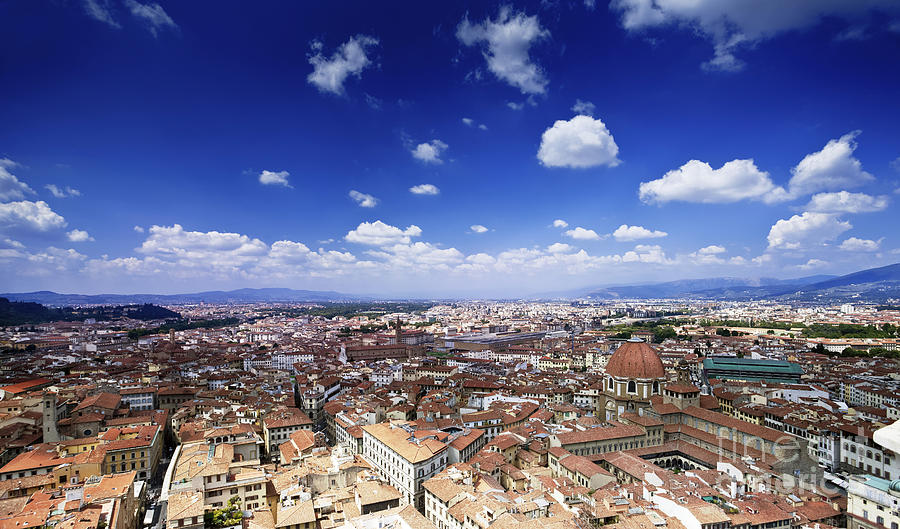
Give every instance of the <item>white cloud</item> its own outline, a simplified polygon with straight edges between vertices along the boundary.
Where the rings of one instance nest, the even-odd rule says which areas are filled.
[[[350,75],[360,78],[364,69],[370,65],[371,61],[367,54],[370,49],[378,44],[378,39],[364,35],[358,35],[350,38],[335,51],[330,58],[326,58],[321,52],[323,46],[321,42],[315,40],[310,47],[317,53],[309,58],[309,63],[313,65],[314,69],[307,77],[307,81],[317,87],[319,91],[342,95],[344,91],[344,83]]]
[[[788,219],[778,220],[771,228],[767,238],[769,249],[796,249],[824,243],[834,239],[844,232],[852,228],[850,222],[838,220],[835,214],[811,212],[805,212],[800,215],[795,215]]]
[[[288,178],[290,174],[288,171],[278,171],[276,172],[264,170],[259,175],[259,182],[264,185],[278,185],[290,188],[292,187],[289,182]]]
[[[590,229],[586,229],[582,227],[576,227],[575,229],[565,231],[565,235],[571,238],[578,240],[598,240],[601,238],[594,230]]]
[[[637,245],[633,251],[629,251],[622,255],[622,262],[636,262],[658,264],[671,264],[674,262],[667,258],[661,247],[657,245]]]
[[[621,24],[627,31],[642,32],[650,28],[669,25],[677,25],[704,37],[712,43],[714,50],[714,57],[702,65],[705,69],[731,71],[740,70],[744,63],[734,55],[742,48],[750,48],[760,41],[771,38],[783,32],[811,27],[828,18],[837,18],[855,22],[876,11],[900,12],[898,5],[894,0],[869,0],[853,2],[838,0],[746,0],[729,1],[716,0],[612,0],[610,7],[621,14]]]
[[[544,131],[537,156],[544,166],[553,167],[585,168],[599,166],[613,167],[621,163],[617,158],[618,148],[610,132],[602,121],[585,115],[578,115],[568,121],[558,120],[549,128]]]
[[[842,242],[839,247],[841,250],[858,252],[863,251],[876,251],[880,249],[880,246],[883,239],[871,240],[862,239],[854,237],[850,237]]]
[[[178,29],[178,26],[159,4],[153,2],[145,4],[140,3],[134,0],[123,0],[124,5],[128,8],[131,14],[145,24],[153,36],[156,37],[160,29]]]
[[[890,167],[896,171],[900,172],[900,157],[898,157],[889,163]],[[897,22],[898,26],[899,28],[900,26],[900,21]]]
[[[121,28],[121,26],[114,18],[110,9],[108,0],[83,0],[83,6],[87,15],[114,28]]]
[[[557,219],[553,221],[552,226],[558,228],[564,228],[568,227],[569,223],[564,220],[560,219]]]
[[[577,98],[576,102],[571,109],[574,112],[579,115],[593,116],[595,112],[596,108],[594,104],[588,101],[583,101]]]
[[[136,225],[133,227],[133,231],[134,231],[137,233],[144,233],[145,231],[145,230],[142,226],[138,225]]]
[[[54,197],[59,198],[63,198],[77,196],[81,195],[80,191],[71,187],[67,186],[62,188],[54,184],[48,184],[44,186]]]
[[[267,254],[268,246],[260,240],[236,233],[212,231],[207,232],[187,231],[178,223],[171,226],[161,226],[155,225],[150,228],[148,237],[137,251],[143,254],[160,258],[173,259],[188,266],[198,266],[205,260],[215,267],[231,267],[245,265]]]
[[[703,248],[699,249],[697,253],[703,255],[712,255],[724,253],[727,251],[723,246],[717,245],[710,245]]]
[[[426,270],[434,270],[449,271],[452,266],[462,264],[465,260],[465,255],[455,248],[440,248],[430,243],[422,242],[395,244],[381,249],[368,252],[372,256],[382,259],[390,267],[397,268],[412,269],[418,272]]]
[[[471,127],[475,127],[481,130],[486,130],[488,129],[486,125],[476,123],[476,121],[471,118],[467,118],[463,117],[462,121],[466,126]]]
[[[0,204],[0,228],[20,228],[32,231],[45,232],[66,227],[67,223],[63,217],[53,211],[45,201],[20,201]]]
[[[438,187],[432,184],[420,184],[409,188],[410,192],[417,195],[437,195],[441,192]]]
[[[378,203],[378,199],[373,196],[369,194],[363,193],[356,190],[350,190],[349,195],[353,200],[357,202],[360,207],[371,208],[375,207]]]
[[[417,237],[421,235],[422,231],[418,226],[412,225],[408,227],[404,230],[387,224],[379,220],[372,222],[363,222],[355,229],[348,232],[344,239],[349,242],[377,246],[387,246],[399,244],[410,244],[410,237]]]
[[[7,249],[24,249],[25,245],[20,242],[7,237],[0,236],[0,248]]]
[[[435,139],[430,142],[418,144],[415,148],[411,150],[413,157],[426,163],[440,164],[444,162],[440,158],[441,154],[448,148],[448,145],[440,140]]]
[[[479,234],[489,231],[489,229],[482,225],[477,224],[470,226],[470,228],[471,232]]]
[[[799,269],[806,270],[816,269],[828,266],[829,262],[822,260],[813,258],[808,260],[805,264],[798,265]]]
[[[756,200],[771,203],[788,199],[784,189],[774,184],[767,173],[758,169],[752,159],[737,159],[726,163],[720,169],[714,169],[707,163],[697,160],[690,160],[678,169],[669,171],[660,179],[640,183],[639,189],[640,199],[646,203],[663,203],[671,201],[679,201],[701,203],[731,203],[743,200]]]
[[[75,229],[68,232],[67,235],[68,240],[72,242],[81,242],[94,241],[94,238],[90,236],[88,232],[83,230]]]
[[[857,146],[855,139],[860,131],[855,131],[845,135],[838,139],[830,140],[822,150],[805,156],[792,170],[792,176],[789,182],[788,187],[790,194],[795,197],[823,190],[831,190],[839,188],[856,187],[874,179],[872,175],[863,170],[860,162],[852,155]]]
[[[541,94],[545,92],[548,82],[543,72],[530,58],[529,50],[534,43],[550,36],[549,32],[540,26],[537,16],[526,16],[523,12],[515,13],[508,7],[502,7],[496,20],[487,19],[480,23],[473,24],[466,17],[457,27],[457,38],[466,46],[482,44],[483,54],[489,70],[498,78],[517,88],[524,94]]]
[[[820,193],[813,195],[810,202],[804,209],[810,211],[829,213],[854,213],[875,212],[885,210],[890,202],[888,196],[873,196],[862,193],[852,193],[845,191],[830,193]]]
[[[547,252],[552,254],[563,253],[567,253],[576,249],[569,244],[557,242],[548,246],[546,250]]]
[[[524,107],[524,103],[511,102],[507,102],[506,104],[508,108],[512,109],[513,110],[522,110]]]
[[[18,166],[17,162],[4,158],[0,160],[0,201],[17,200],[25,199],[26,194],[34,194],[34,190],[24,182],[19,181],[17,177],[8,170]]]
[[[695,263],[702,264],[723,264],[727,261],[720,256],[727,251],[723,246],[717,245],[710,245],[699,249],[689,255]],[[730,260],[731,264],[738,264],[736,265],[746,264],[746,261],[743,257],[737,256]]]
[[[656,230],[652,230],[639,226],[631,226],[623,224],[614,231],[612,235],[618,241],[633,241],[643,239],[667,237],[667,232]]]

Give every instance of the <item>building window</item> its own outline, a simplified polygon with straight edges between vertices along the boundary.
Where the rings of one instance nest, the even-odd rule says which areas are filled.
[[[627,387],[627,392],[630,393],[636,393],[636,383],[633,381],[629,381]]]

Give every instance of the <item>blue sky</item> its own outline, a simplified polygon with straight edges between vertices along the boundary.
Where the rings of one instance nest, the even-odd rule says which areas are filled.
[[[900,261],[896,203],[900,196],[900,100],[900,4],[886,0],[721,1],[635,0],[523,3],[148,2],[144,0],[13,0],[0,4],[0,292],[48,289],[64,292],[180,292],[224,288],[276,286],[398,295],[509,296],[594,285],[715,276],[786,277],[850,271]]]

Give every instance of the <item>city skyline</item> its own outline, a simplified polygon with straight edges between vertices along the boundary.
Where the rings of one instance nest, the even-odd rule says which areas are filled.
[[[900,242],[893,233],[900,179],[896,56],[900,46],[900,6],[890,2],[764,2],[754,9],[703,1],[688,9],[669,2],[502,3],[434,6],[360,4],[336,17],[327,5],[219,3],[215,5],[88,0],[81,2],[8,2],[1,6],[4,120],[0,130],[0,290],[50,290],[85,293],[189,292],[247,287],[276,287],[392,295],[514,295],[591,286],[719,276],[784,278],[850,272],[900,261]]]

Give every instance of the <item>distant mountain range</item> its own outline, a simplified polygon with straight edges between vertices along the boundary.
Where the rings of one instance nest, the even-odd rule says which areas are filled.
[[[751,300],[772,299],[788,301],[847,300],[859,300],[879,302],[900,297],[900,263],[864,270],[842,276],[816,275],[792,279],[723,277],[683,280],[655,283],[584,288],[531,295],[528,299],[591,299],[600,300],[619,299],[684,298],[718,300]],[[29,301],[57,307],[79,305],[120,305],[150,303],[164,305],[199,303],[308,302],[332,302],[371,301],[387,299],[328,291],[297,290],[285,288],[244,288],[236,290],[165,295],[155,294],[102,294],[96,295],[64,294],[48,291],[0,294],[11,301]]]
[[[297,290],[285,288],[245,288],[229,291],[210,291],[194,293],[163,295],[157,294],[100,294],[96,295],[64,294],[48,291],[0,294],[1,297],[14,301],[24,301],[35,302],[50,306],[97,305],[111,305],[149,303],[165,305],[199,303],[241,303],[264,302],[314,302],[359,301],[371,300],[371,297],[345,294],[332,291]]]
[[[790,279],[760,278],[741,278],[725,277],[681,280],[657,283],[600,287],[541,294],[532,298],[555,298],[608,300],[613,299],[682,298],[720,300],[754,300],[769,299],[789,301],[844,300],[861,300],[878,302],[893,298],[900,298],[900,263],[882,267],[864,270],[842,276],[816,275]]]

